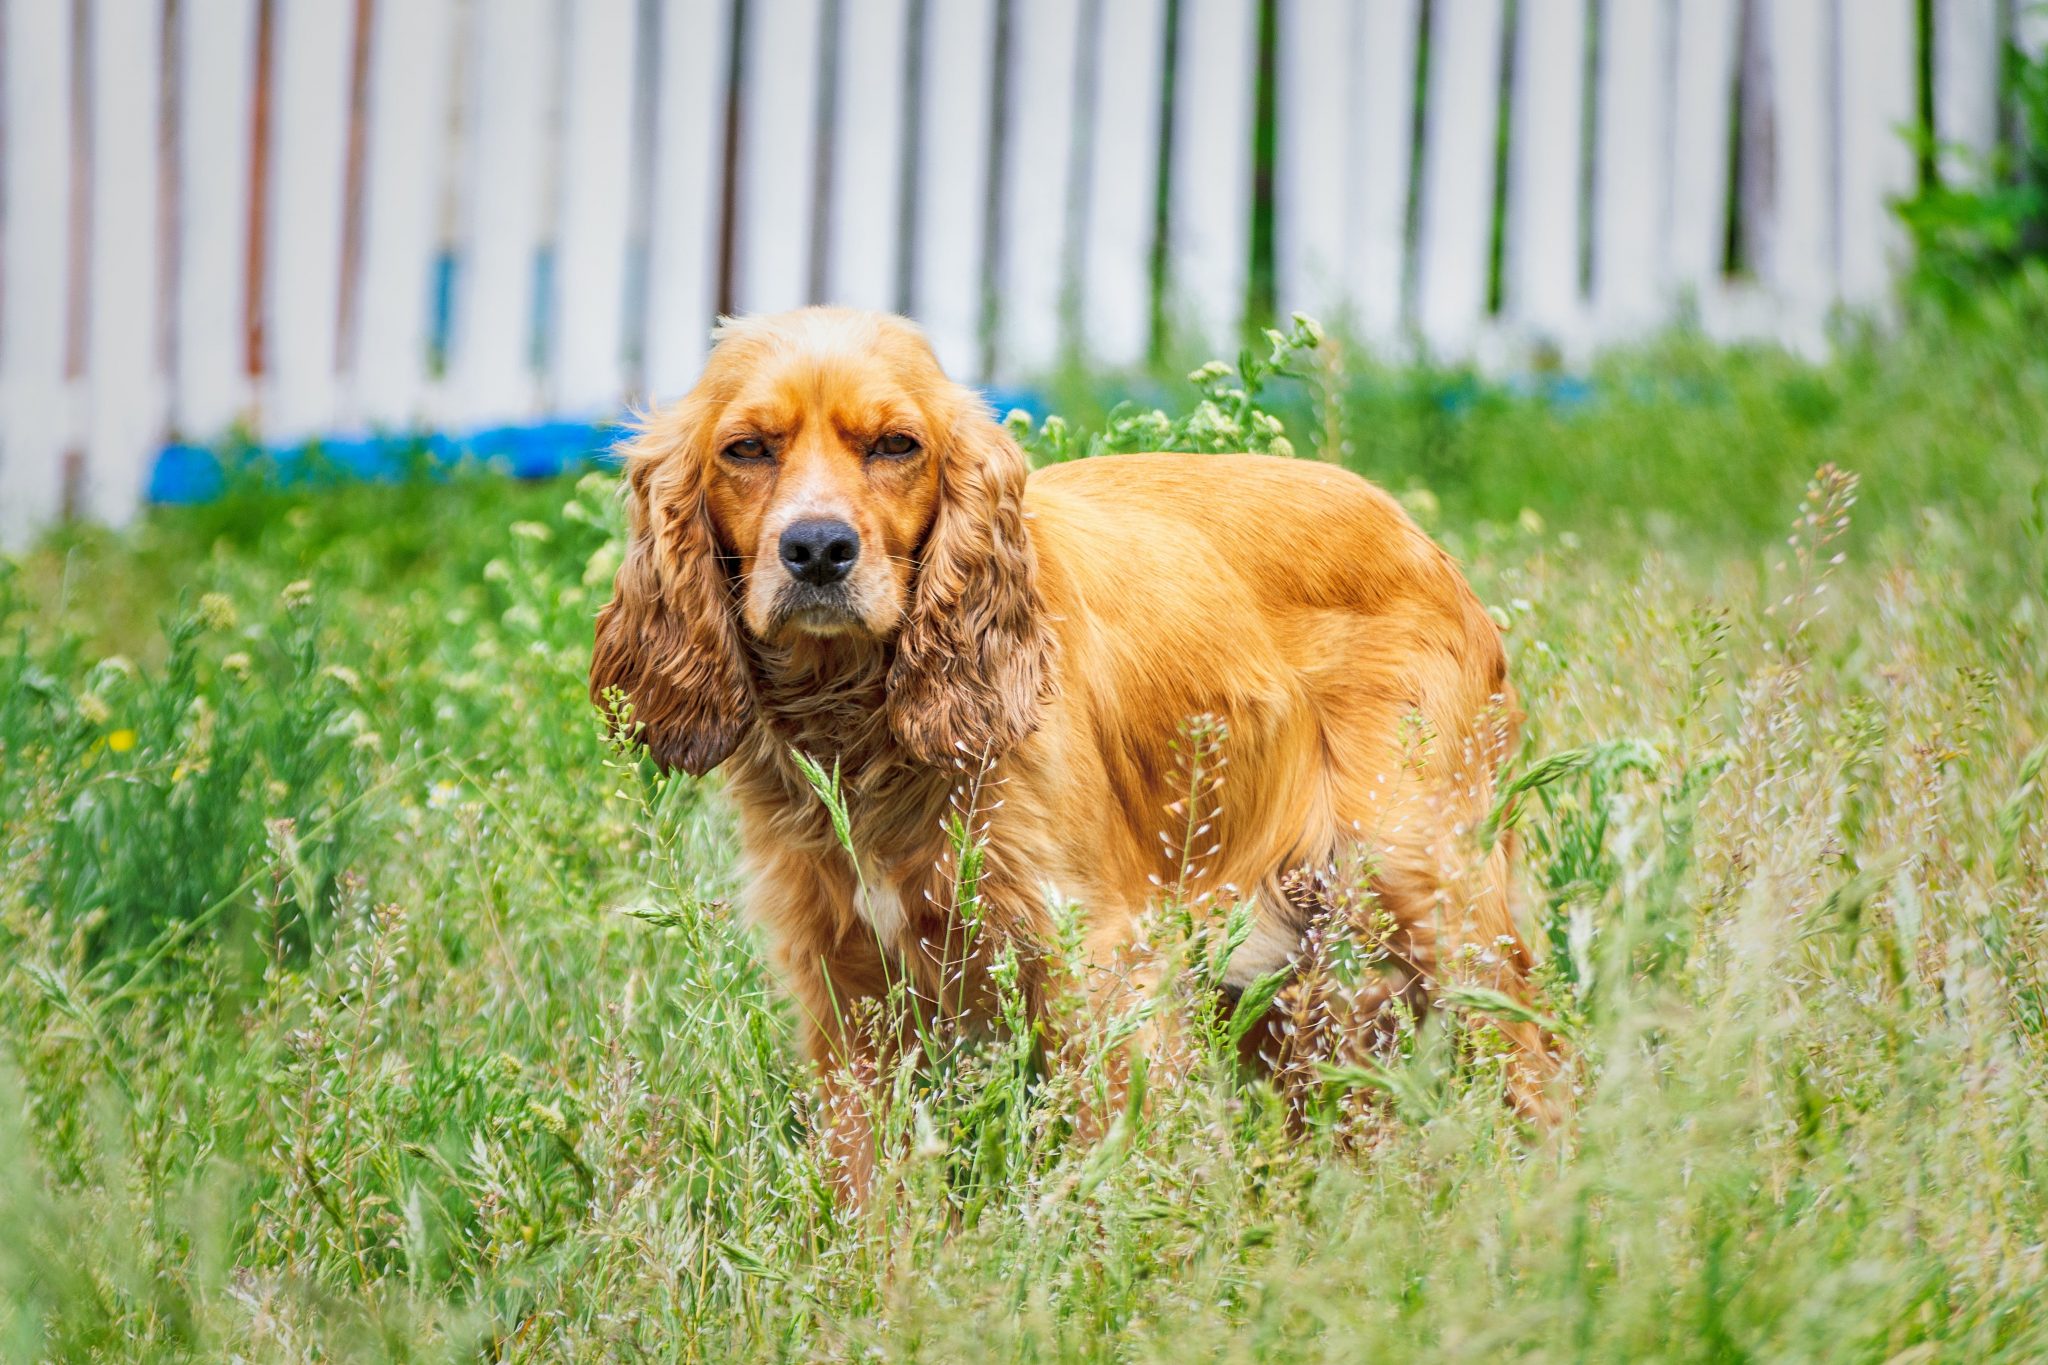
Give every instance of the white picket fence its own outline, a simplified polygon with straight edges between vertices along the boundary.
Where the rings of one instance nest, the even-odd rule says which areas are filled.
[[[1572,356],[1692,314],[1711,333],[1818,347],[1837,308],[1882,309],[1902,246],[1887,200],[1913,190],[1921,31],[1915,0],[1279,0],[1263,45],[1260,0],[0,0],[0,535],[10,539],[65,510],[118,521],[134,509],[165,441],[211,441],[236,426],[276,445],[344,431],[462,430],[559,414],[598,415],[690,384],[715,314],[828,300],[914,313],[951,369],[967,378],[1029,379],[1073,348],[1110,367],[1144,360],[1163,316],[1179,336],[1222,346],[1236,336],[1254,288],[1255,224],[1270,204],[1273,300],[1347,322],[1375,346],[1505,362],[1541,342]],[[2041,42],[2048,23],[2021,0],[1933,0],[1930,57],[1936,134],[1981,152],[2002,135],[1997,70],[2003,41]],[[1272,54],[1272,183],[1256,184],[1260,53]],[[1730,274],[1730,221],[1746,268]]]

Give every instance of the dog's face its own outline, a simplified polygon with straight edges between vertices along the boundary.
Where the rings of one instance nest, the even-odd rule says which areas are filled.
[[[903,329],[830,317],[803,328],[797,344],[721,346],[704,381],[728,394],[703,437],[704,499],[720,549],[736,563],[744,626],[755,638],[779,643],[792,635],[892,637],[908,611],[919,550],[939,507],[940,455],[934,451],[936,414],[919,398],[949,387],[921,340]]]
[[[598,618],[590,688],[601,706],[615,689],[630,700],[638,737],[662,763],[701,773],[726,758],[754,723],[755,670],[782,648],[817,639],[849,640],[887,651],[887,710],[892,732],[911,754],[930,763],[1002,750],[1034,726],[1048,638],[1039,616],[1033,557],[1022,511],[1027,462],[976,395],[947,379],[914,326],[884,315],[830,308],[725,323],[699,385],[681,403],[652,415],[626,449],[631,536],[611,601]]]

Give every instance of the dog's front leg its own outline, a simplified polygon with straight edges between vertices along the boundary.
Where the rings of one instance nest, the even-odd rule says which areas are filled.
[[[842,952],[831,957],[814,956],[805,964],[791,963],[790,987],[802,1016],[802,1043],[807,1060],[816,1068],[820,1088],[813,1127],[839,1195],[852,1207],[864,1206],[871,1191],[876,1166],[879,1086],[887,1059],[881,1013],[886,987],[878,955],[872,963]]]

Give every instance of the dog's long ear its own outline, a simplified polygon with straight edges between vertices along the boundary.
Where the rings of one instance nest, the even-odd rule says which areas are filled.
[[[938,510],[925,540],[889,679],[888,700],[892,731],[911,752],[928,763],[999,754],[1034,729],[1047,680],[1050,643],[1038,594],[1035,556],[1026,532],[1023,499],[1028,463],[1013,439],[988,416],[978,396],[961,388],[951,397],[952,416],[932,438],[940,461]]]
[[[733,590],[704,504],[696,402],[690,400],[650,418],[625,448],[630,540],[611,597],[597,618],[590,682],[592,700],[609,711],[606,692],[617,687],[630,701],[638,738],[661,765],[702,775],[730,755],[751,721],[751,700]]]

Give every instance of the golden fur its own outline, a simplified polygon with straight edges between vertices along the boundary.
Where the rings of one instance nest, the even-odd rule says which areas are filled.
[[[1320,463],[1256,456],[1153,454],[1092,458],[1034,472],[976,394],[949,381],[912,325],[884,315],[812,309],[726,323],[697,389],[650,419],[626,449],[631,543],[596,631],[592,695],[621,689],[655,759],[699,774],[722,764],[742,822],[752,912],[775,939],[857,1188],[870,1160],[855,1084],[878,1065],[878,1040],[849,1022],[896,977],[937,1010],[974,1016],[988,1004],[978,961],[990,943],[1016,943],[1033,1002],[1058,900],[1080,905],[1091,964],[1116,963],[1175,861],[1160,839],[1175,797],[1173,743],[1198,713],[1222,720],[1228,764],[1201,889],[1256,899],[1256,932],[1231,967],[1236,985],[1289,959],[1306,925],[1280,878],[1368,854],[1376,893],[1398,923],[1410,983],[1425,992],[1449,976],[1524,995],[1529,959],[1507,909],[1505,851],[1473,846],[1516,715],[1498,632],[1451,561],[1386,495],[1354,475]],[[795,519],[824,514],[851,524],[863,548],[841,596],[819,607],[777,559],[778,536]],[[988,840],[978,950],[956,918],[945,817],[979,779]],[[839,766],[860,869],[843,852],[791,751]],[[1530,1027],[1512,1025],[1518,1101],[1540,1109],[1546,1044]],[[1094,970],[1087,979],[1101,992],[1145,989],[1129,972]]]

